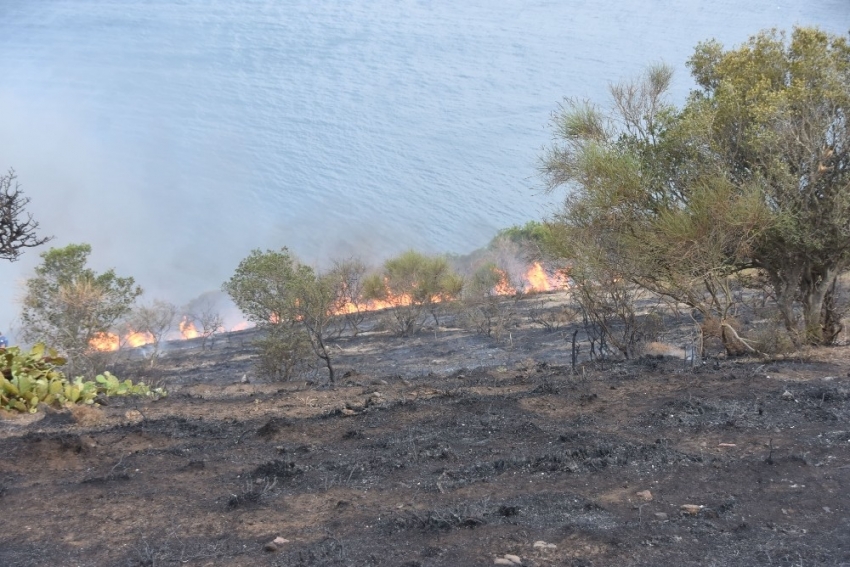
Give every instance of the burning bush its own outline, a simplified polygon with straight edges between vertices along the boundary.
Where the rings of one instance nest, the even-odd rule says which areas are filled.
[[[403,336],[415,334],[424,323],[428,313],[433,316],[436,325],[440,325],[438,316],[440,304],[458,298],[463,288],[463,279],[452,270],[445,257],[429,257],[418,252],[410,250],[393,259],[386,261],[381,272],[368,277],[364,283],[364,293],[365,297],[391,310],[396,331]]]

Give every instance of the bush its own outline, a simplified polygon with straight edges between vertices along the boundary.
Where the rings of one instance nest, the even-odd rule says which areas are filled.
[[[16,347],[0,349],[0,407],[8,410],[35,413],[40,403],[58,407],[73,403],[93,404],[98,395],[137,395],[149,397],[164,397],[167,392],[162,388],[150,388],[143,383],[134,384],[129,380],[121,381],[108,372],[98,375],[94,381],[87,381],[80,377],[70,380],[57,368],[66,362],[53,349],[48,349],[42,344],[37,344],[28,353]]]
[[[474,330],[480,334],[500,340],[517,321],[517,314],[516,303],[521,296],[517,293],[510,295],[505,292],[515,288],[505,272],[493,263],[486,263],[477,269],[464,288],[463,292],[462,307],[463,320],[466,327]]]
[[[434,319],[435,324],[439,326],[439,312],[442,305],[455,299],[460,295],[463,287],[463,279],[452,269],[446,257],[432,257],[410,250],[393,259],[386,261],[381,272],[367,277],[363,283],[363,292],[365,299],[385,305],[393,315],[395,332],[402,336],[409,336],[418,332],[429,313]]]

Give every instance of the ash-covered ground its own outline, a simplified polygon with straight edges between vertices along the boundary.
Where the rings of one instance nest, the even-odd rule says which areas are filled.
[[[336,342],[339,384],[329,388],[320,369],[287,383],[264,383],[253,372],[252,331],[230,334],[203,351],[193,340],[174,344],[153,370],[137,359],[119,365],[123,376],[164,382],[172,393],[163,400],[110,399],[108,406],[0,419],[0,503],[4,512],[0,565],[14,567],[52,565],[101,566],[435,566],[810,565],[850,564],[850,346],[821,349],[777,361],[714,358],[696,366],[676,358],[589,362],[586,343],[577,369],[571,367],[572,326],[549,331],[527,317],[498,341],[453,327],[450,320],[406,340],[378,330],[377,316],[370,331]],[[536,297],[554,309],[558,296]]]

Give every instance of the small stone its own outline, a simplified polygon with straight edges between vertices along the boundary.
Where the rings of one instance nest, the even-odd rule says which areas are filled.
[[[644,490],[636,493],[636,496],[642,499],[643,500],[648,502],[653,500],[653,496],[650,490]]]
[[[343,408],[341,413],[345,416],[353,416],[357,415],[357,412],[351,409],[347,408]]]
[[[241,383],[245,384],[249,383],[249,378],[248,380],[247,374],[243,374],[243,375],[241,378]]]
[[[499,557],[498,557],[494,559],[494,564],[497,565],[514,565],[514,563],[507,559]]]
[[[280,536],[279,536],[274,539],[272,543],[279,546],[290,542],[286,539]]]
[[[786,401],[790,401],[794,400],[794,396],[787,390],[782,393],[781,398],[782,399]]]
[[[826,513],[831,513],[831,508],[827,506],[824,506],[823,509]]]
[[[520,557],[516,555],[509,554],[505,554],[503,558],[507,559],[516,565],[521,565],[522,561]]]
[[[278,546],[273,542],[269,542],[264,545],[263,550],[266,552],[272,553],[278,551]]]
[[[138,410],[132,409],[125,412],[125,419],[132,424],[139,423],[144,419],[142,414]]]
[[[680,507],[682,513],[689,515],[697,515],[703,507],[702,505],[685,504]]]
[[[668,518],[668,514],[663,512],[658,512],[654,514],[656,519],[662,521],[666,521]]]

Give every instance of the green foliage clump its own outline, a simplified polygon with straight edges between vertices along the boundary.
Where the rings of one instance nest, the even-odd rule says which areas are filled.
[[[262,374],[275,379],[289,380],[300,367],[304,367],[311,352],[327,366],[330,381],[334,382],[334,371],[332,358],[327,341],[339,336],[347,323],[345,305],[354,305],[349,299],[354,282],[358,282],[363,272],[355,263],[323,274],[302,263],[285,247],[278,251],[253,250],[250,255],[241,261],[234,274],[222,287],[248,319],[266,332],[256,343],[260,350],[259,370]]]
[[[92,340],[112,331],[116,323],[130,313],[135,300],[142,292],[132,277],[120,277],[111,269],[99,275],[86,265],[92,249],[89,244],[72,244],[62,248],[52,248],[41,255],[43,261],[35,270],[35,275],[26,281],[21,315],[23,340],[30,343],[43,343],[52,345],[68,359],[70,373],[94,374],[102,363],[104,354],[91,347]]]
[[[43,404],[60,407],[66,404],[93,404],[98,395],[135,395],[158,398],[167,395],[163,388],[152,389],[143,383],[133,384],[131,380],[120,381],[108,371],[98,375],[94,381],[86,380],[81,376],[70,381],[58,368],[66,362],[55,350],[46,348],[44,344],[39,343],[28,352],[15,347],[0,349],[0,408],[17,411],[35,413],[39,404]]]
[[[365,279],[363,285],[364,296],[369,300],[386,303],[390,309],[396,331],[403,336],[413,335],[422,327],[428,314],[434,318],[435,324],[439,325],[438,317],[440,305],[458,298],[462,291],[464,283],[462,278],[454,271],[446,258],[441,256],[430,257],[410,249],[401,255],[386,261],[381,272],[372,275]]]
[[[515,225],[499,231],[493,241],[500,239],[506,239],[520,245],[533,244],[541,246],[551,238],[550,228],[547,224],[537,221],[529,221],[524,226]]]
[[[740,273],[752,270],[759,272],[794,343],[830,344],[841,330],[841,312],[835,301],[837,276],[850,268],[850,190],[850,41],[810,28],[796,28],[789,39],[774,30],[760,33],[738,49],[726,50],[716,42],[701,43],[688,64],[699,87],[681,109],[666,101],[673,74],[669,67],[653,66],[641,79],[612,86],[612,111],[582,100],[568,99],[552,121],[558,141],[544,156],[541,170],[550,189],[567,185],[570,189],[560,213],[548,225],[553,238],[544,240],[550,252],[573,263],[576,284],[581,271],[589,275],[588,282],[625,282],[689,307],[698,314],[704,329],[716,329],[729,354],[758,351],[735,331],[734,313],[740,300]]]

